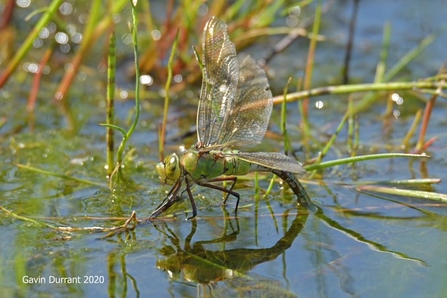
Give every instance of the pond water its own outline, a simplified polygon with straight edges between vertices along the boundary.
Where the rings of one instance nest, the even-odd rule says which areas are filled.
[[[98,124],[104,122],[105,75],[95,69],[104,49],[98,48],[85,63],[70,92],[70,105],[64,109],[51,101],[63,71],[61,66],[45,76],[34,113],[25,112],[33,77],[21,68],[0,91],[0,208],[0,266],[0,296],[5,297],[121,296],[170,297],[346,297],[445,297],[447,293],[447,204],[439,201],[375,192],[356,188],[356,182],[379,181],[383,187],[388,181],[424,178],[442,178],[442,183],[417,187],[406,185],[401,187],[446,194],[445,169],[447,165],[446,100],[438,97],[426,138],[438,138],[427,150],[430,159],[383,159],[329,168],[315,176],[305,175],[300,180],[319,209],[315,214],[296,206],[296,197],[276,179],[272,191],[264,196],[272,176],[264,174],[241,176],[235,189],[242,196],[238,212],[234,217],[235,200],[230,197],[226,208],[222,207],[222,193],[202,187],[193,187],[198,211],[196,219],[187,221],[191,208],[187,199],[175,205],[158,220],[140,225],[133,230],[105,237],[107,232],[63,231],[48,227],[111,227],[119,225],[135,211],[138,218],[147,218],[171,188],[159,182],[154,166],[158,161],[158,127],[162,120],[163,102],[161,92],[164,82],[159,82],[143,91],[142,115],[136,131],[130,140],[124,173],[129,182],[110,191],[105,170],[105,129]],[[410,63],[396,80],[409,81],[436,74],[445,62],[447,40],[445,16],[447,9],[443,1],[395,1],[360,1],[351,71],[352,81],[372,83],[381,48],[384,23],[389,22],[393,28],[388,62],[390,67],[428,35],[436,32],[437,38],[417,59]],[[412,124],[416,110],[424,108],[428,94],[402,93],[404,104],[398,107],[400,117],[385,119],[387,93],[359,116],[359,154],[401,152],[400,143]],[[347,109],[348,95],[311,97],[309,119],[312,129],[312,141],[303,145],[297,103],[288,104],[288,131],[297,156],[302,161],[316,157],[337,127]],[[323,17],[321,34],[328,39],[317,45],[313,87],[339,83],[352,2],[338,0]],[[194,130],[198,85],[190,85],[188,92],[173,96],[170,108],[166,152],[177,151],[180,145],[190,146],[195,143],[195,135],[181,138]],[[308,39],[300,39],[269,62],[270,83],[275,95],[280,95],[289,76],[302,76],[308,48]],[[283,141],[277,137],[280,131],[280,108],[275,106],[267,135],[260,151],[283,151]],[[124,74],[125,64],[132,60],[130,47],[118,41],[118,80],[120,90],[132,91],[132,82]],[[349,134],[345,128],[324,160],[350,156],[346,143]],[[283,36],[273,36],[243,50],[261,59]],[[128,128],[134,102],[120,100],[116,103],[118,124]],[[81,181],[44,174],[24,166],[85,180]],[[19,43],[30,28],[17,24]],[[163,1],[154,1],[152,10],[164,13]],[[14,17],[19,20],[32,10],[18,9]],[[286,18],[278,16],[275,25],[284,26]],[[314,104],[320,100],[325,108],[317,109]],[[123,26],[128,10],[116,27]],[[61,64],[69,61],[60,53]]]

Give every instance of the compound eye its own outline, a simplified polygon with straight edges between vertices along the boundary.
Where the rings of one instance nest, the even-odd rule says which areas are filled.
[[[178,166],[178,159],[176,155],[171,155],[170,157],[166,158],[165,162],[167,175],[170,176],[177,171]]]
[[[179,178],[181,174],[181,167],[178,156],[176,154],[172,154],[165,159],[163,163],[163,169],[164,167],[163,173],[165,175],[160,175],[160,178],[166,182],[166,183],[171,184],[175,183]]]
[[[165,164],[164,162],[160,162],[156,164],[156,169],[159,175],[160,180],[164,183],[167,183],[167,177]]]

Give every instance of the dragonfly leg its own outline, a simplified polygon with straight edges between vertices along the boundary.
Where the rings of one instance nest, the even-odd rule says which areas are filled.
[[[195,202],[191,191],[190,184],[191,184],[187,176],[185,177],[186,183],[186,188],[188,195],[192,208],[193,215],[192,216],[187,218],[187,220],[189,220],[193,218],[197,215],[197,211]]]
[[[163,201],[152,213],[149,218],[149,219],[157,217],[159,215],[165,211],[173,205],[177,200],[178,199],[177,195],[181,187],[182,181],[182,177],[175,182],[175,183],[166,197]]]
[[[226,190],[222,190],[226,193],[223,203],[226,204],[226,202],[230,194],[232,194],[237,198],[239,198],[239,194],[235,192],[232,191],[232,190],[235,185],[237,181],[237,177],[220,177],[209,180],[207,181],[210,182],[217,182],[232,181],[232,184],[230,188],[229,189],[223,188]],[[238,201],[237,204],[238,206]],[[238,195],[235,195],[236,194]]]
[[[207,181],[207,182],[197,182],[198,185],[222,191],[226,193],[225,199],[224,199],[223,203],[226,204],[226,202],[230,194],[237,198],[236,206],[235,209],[235,213],[237,213],[238,205],[239,205],[240,197],[239,193],[236,192],[232,190],[237,180],[237,177],[219,177]],[[216,185],[209,183],[208,182],[221,182],[223,181],[231,181],[233,182],[230,188],[228,189],[224,187]]]

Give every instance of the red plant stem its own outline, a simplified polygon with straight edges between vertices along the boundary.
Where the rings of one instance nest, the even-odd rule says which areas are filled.
[[[32,87],[28,100],[27,109],[28,113],[34,110],[37,99],[37,95],[38,93],[42,75],[42,72],[44,67],[48,62],[53,53],[55,42],[53,42],[49,48],[47,50],[43,56],[40,62],[37,73],[35,75],[33,80]]]
[[[424,146],[424,141],[428,127],[428,126],[432,111],[436,102],[437,96],[438,95],[433,95],[427,103],[424,112],[422,124],[418,142],[417,141],[416,149],[414,149],[418,152],[422,150],[427,146]]]

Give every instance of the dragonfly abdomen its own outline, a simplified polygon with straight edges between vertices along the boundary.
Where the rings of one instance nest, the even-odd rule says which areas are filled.
[[[297,197],[299,204],[303,206],[309,210],[313,212],[317,212],[317,207],[313,204],[309,196],[299,181],[292,172],[283,171],[275,169],[270,169],[270,171],[279,177],[285,182],[286,182],[293,191]]]
[[[205,152],[190,149],[182,156],[181,163],[186,171],[195,181],[202,180],[209,180],[224,175],[245,175],[252,171],[252,164],[246,161],[241,160],[235,155],[226,155],[227,152],[218,150],[213,150]]]
[[[251,166],[252,168],[252,164],[246,161],[242,160],[236,156],[227,156],[223,158],[225,170],[225,175],[234,175],[236,176],[241,175],[245,175],[252,171]]]

